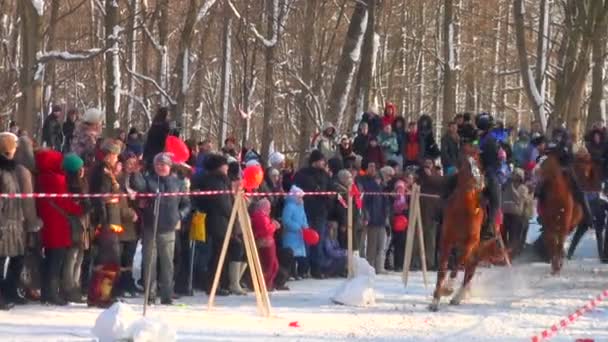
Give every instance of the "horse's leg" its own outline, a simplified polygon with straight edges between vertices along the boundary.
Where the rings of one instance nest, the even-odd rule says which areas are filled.
[[[448,267],[448,261],[451,249],[448,243],[442,241],[441,244],[440,255],[440,259],[438,267],[437,279],[436,286],[433,296],[433,300],[430,306],[429,305],[429,310],[436,312],[439,308],[440,299],[443,294],[442,291],[446,276]],[[443,238],[447,240],[445,236]]]
[[[457,292],[450,302],[450,305],[459,305],[466,294],[470,285],[470,282],[475,272],[475,270],[479,260],[478,256],[474,252],[476,248],[473,246],[477,244],[468,244],[462,252],[462,254],[458,264],[465,264],[465,273],[462,285]]]

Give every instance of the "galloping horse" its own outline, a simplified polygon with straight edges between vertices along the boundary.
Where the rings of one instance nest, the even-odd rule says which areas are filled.
[[[582,221],[583,215],[582,207],[576,202],[572,194],[568,178],[564,173],[559,162],[558,155],[554,152],[550,152],[540,160],[536,170],[537,174],[541,181],[542,187],[542,195],[539,199],[538,208],[543,227],[543,241],[551,261],[552,271],[552,275],[558,275],[563,265],[564,251],[564,242],[569,233]]]
[[[450,295],[453,291],[450,284],[444,284],[446,279],[449,258],[453,249],[459,250],[459,257],[450,274],[450,282],[454,281],[461,265],[465,265],[465,276],[461,287],[449,304],[456,305],[460,304],[470,284],[480,259],[488,255],[491,246],[496,248],[495,239],[480,244],[480,236],[485,214],[481,197],[485,182],[480,168],[479,151],[475,146],[464,144],[456,180],[456,187],[447,200],[443,213],[443,220],[439,250],[440,255],[439,268],[433,301],[429,308],[432,312],[439,310],[440,297]]]

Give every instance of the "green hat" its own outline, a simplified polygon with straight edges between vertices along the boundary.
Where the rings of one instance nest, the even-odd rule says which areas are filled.
[[[84,163],[82,159],[76,154],[74,153],[70,153],[66,155],[65,154],[62,165],[64,171],[71,173],[76,173],[83,167]]]

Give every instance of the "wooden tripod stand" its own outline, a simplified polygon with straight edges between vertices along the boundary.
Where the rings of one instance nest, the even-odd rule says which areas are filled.
[[[213,308],[216,294],[230,240],[237,218],[243,234],[243,240],[257,303],[257,307],[260,314],[265,317],[271,317],[271,306],[268,293],[263,274],[250,219],[247,209],[247,205],[244,192],[242,189],[237,192],[235,199],[226,234],[223,244],[211,291],[209,295],[208,306],[209,311]]]

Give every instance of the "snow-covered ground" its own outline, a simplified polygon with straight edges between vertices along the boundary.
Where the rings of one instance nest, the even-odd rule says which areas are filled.
[[[260,318],[256,312],[254,296],[218,298],[216,309],[207,312],[207,297],[198,293],[196,297],[179,300],[177,305],[170,307],[156,306],[149,309],[149,316],[160,319],[176,330],[180,341],[259,341],[278,340],[301,341],[344,341],[348,340],[401,341],[525,341],[566,317],[608,287],[608,266],[597,262],[594,235],[591,231],[585,237],[574,260],[566,262],[562,276],[557,278],[549,276],[549,264],[515,264],[512,270],[503,267],[480,270],[474,282],[473,296],[458,307],[449,306],[444,298],[440,312],[432,313],[428,311],[435,274],[429,274],[429,288],[424,287],[421,272],[414,273],[405,289],[398,274],[379,276],[376,281],[377,303],[373,307],[357,308],[334,305],[329,299],[342,280],[309,280],[290,283],[291,292],[272,293],[273,317],[269,319]],[[0,341],[72,341],[93,340],[91,330],[101,310],[77,306],[63,308],[29,305],[0,313]],[[604,302],[552,339],[556,341],[572,341],[583,338],[591,338],[595,341],[608,341],[608,303]],[[141,311],[141,299],[129,302],[133,310]]]

